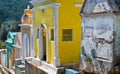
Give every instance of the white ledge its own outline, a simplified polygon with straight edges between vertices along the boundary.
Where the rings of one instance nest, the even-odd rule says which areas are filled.
[[[33,0],[29,2],[34,5],[40,3],[47,1],[49,0]]]
[[[75,7],[82,7],[83,4],[75,4]]]
[[[30,28],[34,26],[33,25],[27,24],[19,24],[20,27]]]
[[[33,12],[35,10],[47,8],[52,7],[57,7],[61,6],[61,3],[51,3],[53,4],[49,4],[37,7],[33,8]]]

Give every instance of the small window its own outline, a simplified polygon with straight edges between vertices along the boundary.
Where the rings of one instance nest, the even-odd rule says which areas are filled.
[[[39,28],[37,28],[37,38],[39,38]]]
[[[51,41],[54,41],[54,29],[52,29],[50,30],[51,36]]]
[[[73,33],[72,29],[63,29],[62,32],[62,41],[72,41],[73,37]]]

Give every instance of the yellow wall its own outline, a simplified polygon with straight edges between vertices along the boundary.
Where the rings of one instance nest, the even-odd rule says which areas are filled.
[[[35,20],[34,21],[36,29],[40,27],[41,23],[43,23],[47,26],[48,30],[48,34],[49,33],[50,29],[54,27],[53,24],[54,26],[54,9],[52,8],[48,8],[44,9],[44,11],[43,13],[41,9],[35,11],[34,16],[35,16]],[[50,41],[50,37],[47,39],[49,39],[48,46],[48,51],[49,49],[48,53],[49,57],[48,56],[48,61],[49,63],[53,63],[53,54],[54,56],[53,52],[54,48],[53,50],[54,46],[54,42]],[[38,53],[39,49],[39,40],[37,39],[35,39],[35,46],[36,56],[38,59],[39,53],[39,51]],[[37,32],[33,33],[36,34],[36,33]],[[35,30],[35,29],[34,28],[34,30]],[[50,35],[48,35],[48,36],[49,36]]]
[[[54,2],[61,3],[61,5],[59,9],[59,19],[58,17],[59,21],[59,49],[58,47],[59,51],[60,63],[63,64],[72,63],[79,62],[80,60],[80,49],[81,45],[80,47],[81,39],[81,19],[79,14],[80,12],[80,7],[75,7],[75,4],[78,4],[83,3],[83,0],[50,0],[49,2],[45,2],[41,4],[37,4],[33,7],[36,7],[42,5],[49,4]],[[54,25],[54,8],[46,8],[44,13],[43,14],[41,10],[35,10],[35,14],[34,12],[35,17],[35,21],[34,21],[36,29],[37,28],[39,28],[40,24],[40,23],[44,22],[47,26],[49,29],[49,31],[51,27],[52,29]],[[62,29],[73,29],[73,41],[69,42],[63,42],[62,39]],[[48,49],[49,47],[48,51],[49,57],[48,56],[49,60],[48,58],[49,63],[53,63],[54,49],[54,42],[49,40]],[[38,57],[38,42],[39,41],[35,40],[36,50],[35,48],[36,52],[36,56]]]
[[[58,0],[58,2],[62,3],[59,9],[59,52],[60,60],[61,64],[73,63],[81,61],[80,60],[80,47],[81,43],[80,45],[81,41],[81,19],[79,14],[80,12],[80,7],[75,7],[74,3],[75,4],[81,3],[80,0],[69,0],[71,1],[65,0]],[[65,42],[62,41],[62,29],[73,29],[73,41]]]

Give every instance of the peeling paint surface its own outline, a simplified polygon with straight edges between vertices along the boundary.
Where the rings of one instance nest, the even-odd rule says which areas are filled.
[[[88,14],[93,13],[97,13],[101,12],[110,11],[111,9],[111,8],[107,0],[87,0],[87,2],[83,11],[83,13]]]
[[[119,0],[86,0],[84,5],[83,6],[83,10],[81,11],[82,19],[82,26],[83,30],[82,40],[82,49],[81,58],[82,60],[80,65],[80,69],[89,72],[96,72],[96,71],[100,73],[101,74],[108,74],[109,71],[116,68],[116,67],[120,66],[120,12],[117,11],[120,11],[120,4]]]
[[[93,12],[99,12],[110,11],[111,10],[110,7],[107,2],[99,2],[101,3],[96,3],[96,5]]]
[[[103,16],[105,15],[101,16],[97,17],[98,16],[84,17],[83,20],[83,25],[82,23],[83,29],[83,33],[82,48],[82,55],[81,53],[82,63],[81,68],[87,71],[88,72],[100,71],[98,72],[102,74],[107,74],[107,72],[111,70],[112,63],[113,59],[113,20],[112,16]],[[84,54],[83,52],[84,50]]]

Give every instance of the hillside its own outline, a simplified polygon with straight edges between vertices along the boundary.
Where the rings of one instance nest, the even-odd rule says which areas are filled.
[[[19,31],[20,29],[18,26],[18,22],[19,24],[24,11],[24,9],[26,9],[29,4],[32,9],[32,5],[28,2],[31,0],[0,0],[0,40],[5,41],[6,39],[7,33],[10,31]]]
[[[19,21],[22,15],[25,8],[28,8],[26,7],[31,4],[28,2],[31,0],[0,0],[0,20],[3,21],[9,20],[12,19],[18,21]]]

